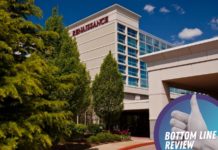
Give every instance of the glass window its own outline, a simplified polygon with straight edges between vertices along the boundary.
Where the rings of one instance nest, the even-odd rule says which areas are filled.
[[[147,66],[145,62],[141,61],[140,62],[140,69],[142,70],[146,70],[147,68]]]
[[[141,75],[141,78],[146,79],[147,79],[147,72],[142,70],[140,71]]]
[[[125,85],[126,83],[126,76],[122,76],[122,78]]]
[[[136,38],[137,36],[137,31],[136,31],[132,29],[128,28],[128,35],[129,35]]]
[[[118,31],[125,33],[125,26],[123,25],[118,23],[118,24],[117,28],[118,26]]]
[[[154,52],[160,51],[160,49],[156,47],[154,47]]]
[[[124,43],[125,45],[125,35],[119,34],[118,35],[118,40],[120,43]]]
[[[128,79],[128,84],[133,86],[137,86],[138,84],[138,79],[130,77]]]
[[[142,87],[147,88],[148,86],[148,81],[146,79],[142,79],[140,80],[141,84],[140,82],[141,86]]]
[[[167,44],[167,48],[172,48],[172,46],[168,45]]]
[[[145,43],[140,42],[140,55],[142,55],[146,54],[146,50]]]
[[[128,74],[133,76],[137,76],[138,74],[138,70],[135,68],[130,68],[129,66],[128,70]]]
[[[137,59],[131,58],[129,56],[128,61],[128,65],[134,66],[137,67]]]
[[[118,44],[118,51],[125,54],[125,46],[124,46],[120,44]]]
[[[165,43],[161,43],[161,49],[166,49],[166,44]]]
[[[153,43],[154,46],[159,47],[159,41],[158,40],[154,40]]]
[[[125,63],[125,56],[118,54],[118,62],[126,64]]]
[[[128,48],[128,55],[133,56],[137,57],[135,56],[137,56],[137,51],[131,48]]]
[[[152,53],[153,51],[153,47],[149,45],[146,45],[146,52],[148,53]]]
[[[152,38],[148,36],[146,36],[146,41],[147,43],[152,45]]]
[[[133,47],[137,48],[137,40],[136,40],[132,38],[128,37],[128,45],[132,46]]]
[[[141,33],[139,34],[140,36],[140,41],[145,42],[145,35]]]
[[[126,71],[126,67],[122,65],[119,64],[118,66],[119,72],[124,73],[125,75]]]

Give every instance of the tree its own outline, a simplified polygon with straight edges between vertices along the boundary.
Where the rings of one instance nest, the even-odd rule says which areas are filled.
[[[35,6],[33,0],[1,0],[0,3],[0,84],[0,149],[2,150],[23,149],[21,150],[30,149],[34,150],[43,149],[48,149],[54,143],[58,136],[63,135],[67,135],[71,132],[70,128],[72,125],[72,112],[68,111],[69,105],[67,99],[59,99],[56,97],[52,97],[49,92],[52,90],[57,90],[57,85],[60,83],[54,82],[58,68],[45,59],[54,55],[54,49],[52,41],[58,40],[59,36],[57,33],[50,31],[43,31],[41,26],[32,23],[26,19],[30,16],[41,16],[41,10]]]
[[[86,69],[85,65],[80,62],[78,49],[77,46],[76,40],[71,38],[68,33],[66,29],[63,28],[63,20],[62,22],[63,17],[58,14],[58,12],[57,8],[53,8],[52,12],[52,16],[46,21],[46,26],[45,26],[47,31],[53,31],[58,33],[59,37],[54,46],[55,48],[55,55],[51,58],[50,59],[51,63],[58,67],[59,69],[56,74],[56,78],[59,82],[58,87],[62,87],[57,91],[51,92],[51,94],[57,96],[55,97],[63,98],[69,101],[70,109],[74,114],[78,114],[85,110],[86,110],[89,105],[90,101],[90,78],[89,74],[86,70]]]
[[[124,94],[123,90],[124,90],[123,84],[122,77],[118,70],[118,66],[116,60],[115,60],[110,52],[106,57],[103,62],[100,69],[100,73],[95,76],[95,80],[93,82],[92,89],[93,99],[94,109],[97,115],[105,121],[107,130],[108,129],[112,129],[111,128],[115,122],[120,117],[118,117],[123,108],[123,102]]]

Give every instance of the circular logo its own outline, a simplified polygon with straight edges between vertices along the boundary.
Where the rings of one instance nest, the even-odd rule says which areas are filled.
[[[195,149],[199,150],[206,149],[218,149],[218,116],[217,118],[218,112],[218,101],[206,95],[195,94],[191,95],[185,95],[178,98],[172,101],[167,105],[165,107],[161,112],[156,122],[155,127],[154,135],[155,143],[157,150],[190,150]]]

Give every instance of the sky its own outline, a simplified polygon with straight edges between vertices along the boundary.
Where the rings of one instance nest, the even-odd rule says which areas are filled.
[[[45,20],[51,15],[51,10],[53,6],[58,6],[60,15],[64,16],[63,17],[64,25],[67,26],[86,17],[107,7],[114,4],[119,4],[136,13],[141,16],[140,21],[140,29],[159,37],[172,43],[176,45],[186,44],[189,43],[218,36],[218,0],[35,0],[36,5],[40,7],[43,12],[43,16],[41,19],[31,18],[34,22],[39,24],[44,25]]]

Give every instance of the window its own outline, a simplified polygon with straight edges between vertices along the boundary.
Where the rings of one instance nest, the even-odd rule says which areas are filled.
[[[143,79],[147,79],[147,72],[142,70],[140,71],[141,75],[142,80]]]
[[[125,56],[118,54],[118,62],[126,64],[125,63]]]
[[[147,88],[148,86],[148,81],[146,79],[142,79],[140,80],[141,84],[140,82],[141,86],[142,87]]]
[[[168,45],[167,44],[167,48],[172,48],[172,46]]]
[[[146,52],[148,53],[152,53],[153,51],[153,47],[149,45],[146,45]]]
[[[132,46],[133,47],[137,48],[137,40],[136,40],[132,38],[128,37],[128,45]]]
[[[118,44],[118,51],[125,54],[125,46],[124,46],[120,44]]]
[[[136,38],[137,36],[137,31],[136,31],[132,29],[128,28],[128,35],[129,35]]]
[[[142,55],[146,54],[146,50],[145,43],[140,42],[140,55]]]
[[[145,42],[145,35],[141,33],[139,34],[140,38],[140,41]]]
[[[126,83],[126,76],[122,76],[123,82],[125,85]]]
[[[119,64],[118,66],[119,72],[124,73],[125,75],[126,71],[126,67],[122,65]]]
[[[135,56],[137,56],[137,51],[131,48],[128,48],[128,55],[133,56],[137,57]]]
[[[146,70],[147,68],[147,66],[145,62],[140,61],[140,69],[142,70]]]
[[[138,79],[130,77],[128,79],[128,84],[133,86],[137,86],[138,84]]]
[[[125,45],[125,35],[119,34],[118,35],[118,40],[120,43],[124,43]]]
[[[121,24],[118,23],[118,27],[117,25],[118,31],[125,33],[125,26]]]
[[[146,41],[147,43],[152,45],[152,38],[148,36],[146,36]]]
[[[138,70],[134,68],[130,68],[129,66],[128,70],[128,74],[133,76],[137,76],[138,74]]]
[[[166,49],[166,44],[165,43],[161,43],[161,49]]]
[[[154,46],[159,47],[159,41],[158,40],[154,40],[153,43]]]
[[[154,52],[160,51],[160,49],[156,47],[154,47]]]
[[[128,61],[128,65],[134,66],[137,67],[137,59],[131,58],[129,56]]]

